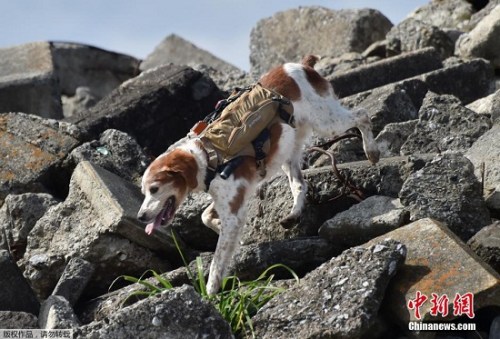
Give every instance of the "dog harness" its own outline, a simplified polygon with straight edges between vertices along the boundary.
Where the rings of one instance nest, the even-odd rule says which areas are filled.
[[[207,116],[204,120],[197,123],[191,131],[199,137],[207,154],[207,173],[205,179],[206,191],[218,172],[222,179],[227,179],[237,167],[241,164],[242,156],[251,156],[255,158],[256,163],[259,174],[264,177],[266,173],[265,160],[270,147],[270,133],[268,127],[278,121],[282,121],[294,127],[293,106],[289,100],[278,93],[264,87],[259,83],[252,86],[233,91],[229,98],[218,102],[214,111]]]

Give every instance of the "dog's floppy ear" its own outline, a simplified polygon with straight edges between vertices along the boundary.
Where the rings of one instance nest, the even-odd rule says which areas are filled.
[[[193,189],[198,186],[197,176],[198,170],[198,166],[194,157],[190,154],[186,152],[180,151],[178,152],[174,150],[171,159],[168,164],[167,171],[174,174],[178,174],[182,176],[186,182],[189,188]]]

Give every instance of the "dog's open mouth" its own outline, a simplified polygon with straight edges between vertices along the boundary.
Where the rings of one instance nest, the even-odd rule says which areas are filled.
[[[175,211],[175,197],[171,195],[166,201],[163,208],[158,214],[153,222],[148,224],[145,229],[146,233],[150,236],[153,232],[153,231],[161,226],[167,225],[173,218]]]

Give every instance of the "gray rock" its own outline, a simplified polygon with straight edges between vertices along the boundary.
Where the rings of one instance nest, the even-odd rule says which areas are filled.
[[[75,306],[75,305],[91,278],[95,270],[95,266],[91,263],[83,259],[75,257],[69,261],[51,295],[63,296],[68,301],[71,306]]]
[[[348,96],[412,77],[441,68],[443,66],[440,58],[437,52],[432,48],[426,48],[421,50],[400,55],[357,67],[353,70],[338,74],[329,79],[337,96],[341,98]]]
[[[342,103],[350,108],[363,108],[368,111],[372,122],[372,127],[375,137],[388,123],[402,122],[418,118],[418,110],[423,99],[427,91],[425,84],[419,80],[414,79],[388,85],[342,99]]]
[[[175,34],[171,34],[164,39],[155,49],[152,53],[147,56],[140,66],[141,71],[143,71],[167,64],[186,65],[192,67],[198,64],[204,64],[217,70],[224,73],[235,72],[242,72],[237,67],[215,56],[211,53],[198,47],[190,42]]]
[[[440,94],[450,94],[455,96],[461,100],[463,104],[468,104],[491,93],[495,90],[494,77],[494,73],[492,67],[486,60],[480,59],[474,59],[467,61],[461,61],[455,64],[421,75],[418,78],[424,81],[430,91]]]
[[[206,301],[202,300],[192,287],[188,286],[163,291],[159,296],[148,298],[110,315],[108,319],[88,324],[75,330],[75,338],[100,338],[104,337],[112,339],[137,337],[144,338],[233,338],[229,324],[225,321],[217,310]]]
[[[490,129],[491,125],[490,119],[486,116],[477,114],[463,106],[457,98],[449,95],[440,95],[430,92],[426,97],[419,112],[419,120],[413,132],[407,139],[401,148],[401,154],[430,153],[436,153],[446,151],[464,151],[471,147],[474,142],[482,135]]]
[[[500,88],[497,91],[490,95],[479,99],[473,102],[466,106],[468,108],[474,111],[479,114],[489,115],[494,123],[500,121]]]
[[[224,72],[207,65],[201,64],[195,64],[191,66],[194,69],[203,73],[212,79],[217,86],[217,87],[227,93],[227,97],[236,87],[243,88],[249,86],[255,83],[257,79],[256,79],[249,74],[240,70]]]
[[[392,25],[390,21],[381,13],[372,9],[346,10],[332,10],[322,7],[302,7],[276,13],[271,17],[260,20],[252,30],[250,37],[250,53],[251,73],[259,76],[274,66],[291,61],[298,61],[308,54],[326,55],[335,57],[347,52],[361,52],[373,42],[383,39],[385,35]]]
[[[69,117],[83,112],[96,104],[98,100],[89,87],[85,87],[77,87],[73,96],[62,95],[61,99],[63,107],[63,113],[64,117]]]
[[[472,237],[467,243],[476,254],[498,272],[500,273],[500,221],[483,228]]]
[[[242,235],[242,243],[247,244],[309,236],[317,236],[318,229],[325,221],[332,218],[336,213],[346,210],[358,201],[349,192],[344,190],[344,185],[335,175],[330,166],[321,168],[305,170],[303,173],[309,185],[305,206],[300,219],[294,227],[286,229],[281,226],[280,220],[287,216],[293,202],[287,178],[281,175],[262,187],[260,195],[252,198],[249,202],[248,218],[247,223]],[[397,197],[403,183],[410,174],[422,168],[433,157],[428,155],[420,155],[413,157],[384,158],[375,166],[370,165],[367,161],[341,164],[338,167],[342,175],[349,179],[351,183],[362,191],[365,197],[373,195],[383,195]]]
[[[103,132],[100,136],[99,140],[88,142],[74,149],[69,155],[65,161],[65,165],[72,170],[80,161],[89,161],[117,175],[126,180],[134,183],[140,186],[141,177],[150,161],[140,146],[134,138],[123,132],[111,129]]]
[[[433,292],[439,296],[447,295],[451,303],[456,294],[472,293],[474,297],[474,307],[477,311],[484,307],[500,304],[500,275],[486,265],[461,241],[444,225],[432,219],[426,218],[417,221],[376,238],[362,246],[372,246],[386,239],[392,239],[405,245],[407,249],[407,254],[405,262],[391,282],[384,299],[384,312],[389,319],[403,328],[407,327],[409,321],[448,321],[454,319],[452,304],[447,318],[430,316],[432,304],[429,299],[420,308],[421,320],[417,319],[414,311],[408,308],[409,301],[415,299],[417,291],[431,299]]]
[[[491,209],[500,210],[500,139],[500,125],[496,124],[491,129],[478,139],[466,153],[466,157],[472,162],[475,168],[475,172],[476,176],[483,186],[483,194],[487,204]]]
[[[29,238],[26,252],[22,262],[25,274],[36,292],[42,298],[46,298],[54,288],[69,260],[77,256],[94,264],[96,268],[93,277],[86,290],[86,294],[95,295],[107,291],[112,281],[122,274],[139,276],[149,268],[161,271],[167,270],[170,266],[166,260],[144,246],[169,253],[178,253],[166,231],[162,230],[153,237],[146,237],[142,226],[135,221],[135,214],[140,204],[141,198],[138,188],[114,175],[87,162],[82,162],[75,170],[71,179],[69,195],[64,202],[53,207],[37,222]]]
[[[490,335],[489,339],[499,339],[500,337],[500,316],[496,316],[493,320],[490,327]]]
[[[380,235],[384,234],[404,225],[409,219],[409,213],[404,209],[399,200],[391,197],[381,196],[372,196],[353,206],[346,211],[339,213],[332,218],[326,221],[319,229],[319,235],[344,249],[359,245],[372,239]]]
[[[468,33],[461,35],[456,44],[456,54],[465,58],[470,58],[472,57],[488,59],[496,69],[500,69],[500,6],[497,6],[485,17]]]
[[[389,240],[381,242],[367,249],[361,248],[350,249],[311,272],[297,285],[277,296],[267,303],[253,318],[256,336],[260,338],[288,338],[292,337],[311,338],[324,338],[328,337],[343,338],[358,338],[368,331],[374,323],[383,299],[385,290],[389,282],[403,263],[406,255],[406,248],[398,242]]]
[[[38,324],[41,329],[65,329],[76,328],[80,326],[79,321],[74,312],[69,302],[64,297],[60,296],[51,295],[42,303],[38,320]]]
[[[442,29],[447,29],[464,30],[468,25],[470,19],[475,12],[475,10],[470,2],[471,1],[459,0],[443,0],[439,1],[432,1],[418,8],[408,15],[408,17],[439,27]]]
[[[442,30],[432,24],[426,23],[411,17],[404,20],[400,23],[392,28],[387,34],[386,38],[387,42],[387,48],[391,53],[398,54],[402,52],[408,52],[418,50],[427,47],[431,47],[435,48],[443,59],[453,55],[454,49],[454,44],[450,37]]]
[[[159,154],[166,150],[169,145],[185,136],[191,127],[213,110],[215,103],[223,96],[212,81],[201,73],[186,67],[169,65],[153,69],[142,73],[138,76],[124,83],[88,111],[67,119],[78,124],[85,132],[85,140],[95,140],[103,132],[108,129],[117,129],[134,137],[142,147],[146,147],[154,154]]]
[[[82,44],[66,42],[51,42],[51,48],[52,56],[57,72],[60,89],[63,95],[70,96],[77,94],[78,88],[85,87],[89,88],[96,100],[100,100],[123,82],[139,74],[139,60],[133,57]]]
[[[9,193],[64,191],[68,181],[66,174],[58,170],[58,166],[70,151],[79,144],[79,132],[75,125],[21,113],[0,114],[0,157],[2,161],[0,165],[0,205]]]
[[[58,80],[54,63],[52,58],[50,42],[35,42],[22,45],[0,49],[0,112],[23,112],[37,115],[47,118],[62,118],[61,94],[58,85]]]
[[[0,286],[3,286],[0,290],[0,311],[18,311],[31,313],[37,315],[40,307],[40,305],[30,286],[24,277],[21,271],[7,251],[3,250],[0,250],[0,272],[3,272],[0,276]]]
[[[238,276],[238,278],[244,281],[257,279],[268,267],[277,264],[283,264],[289,267],[300,277],[322,264],[341,252],[338,247],[319,237],[309,237],[242,246],[236,255],[229,269],[229,274]],[[80,316],[85,323],[96,320],[101,320],[115,313],[124,305],[129,305],[141,299],[139,298],[128,298],[133,292],[145,290],[144,285],[135,283],[91,300],[80,307]],[[184,284],[192,284],[185,266],[162,274],[162,278],[170,281],[173,286],[180,286]],[[200,256],[202,261],[204,276],[208,279],[209,268],[213,257],[213,253],[204,253]],[[270,272],[277,278],[287,279],[291,278],[290,272],[283,269],[275,269]],[[197,272],[197,263],[193,260],[189,265],[190,272]],[[145,281],[156,286],[160,286],[158,280],[153,277]]]
[[[332,78],[334,75],[354,69],[360,66],[368,63],[368,58],[357,52],[349,52],[336,57],[328,56],[321,56],[320,60],[317,63],[314,68],[324,77],[328,79]]]
[[[482,197],[480,185],[475,176],[472,163],[466,158],[459,154],[445,153],[434,158],[432,162],[427,163],[422,169],[410,175],[403,185],[399,195],[402,203],[410,212],[410,217],[412,221],[424,218],[433,218],[446,223],[449,228],[463,240],[467,240],[483,227],[491,223],[489,212]]]
[[[465,30],[468,31],[472,30],[481,20],[491,13],[492,10],[498,5],[500,5],[500,0],[488,0],[486,5],[485,7],[483,3],[482,6],[476,6],[476,8],[480,9],[479,11],[473,14]]]
[[[35,329],[39,328],[38,323],[37,317],[31,313],[11,311],[0,311],[0,328],[5,329]]]
[[[24,253],[28,235],[38,219],[46,212],[49,207],[54,205],[59,202],[48,194],[25,193],[25,194],[7,196],[3,205],[0,209],[0,246],[11,251],[16,258],[20,258]],[[4,239],[4,233],[7,237]]]
[[[218,240],[218,235],[212,230],[203,224],[201,217],[202,213],[212,201],[211,196],[207,193],[193,193],[180,205],[170,225],[169,225],[190,248],[201,251],[214,251]]]
[[[401,148],[408,138],[414,131],[417,124],[418,124],[418,120],[412,120],[404,122],[394,123],[387,124],[381,132],[377,136],[375,140],[379,148],[381,157],[388,157],[399,156]]]

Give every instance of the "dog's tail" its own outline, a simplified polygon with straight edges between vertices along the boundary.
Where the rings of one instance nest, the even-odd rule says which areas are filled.
[[[316,55],[307,55],[302,59],[301,64],[309,67],[314,68],[315,64],[320,60],[320,57]]]

